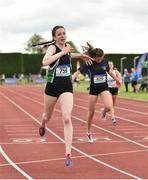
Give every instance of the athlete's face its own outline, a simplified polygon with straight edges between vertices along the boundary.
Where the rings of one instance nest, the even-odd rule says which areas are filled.
[[[110,69],[113,69],[114,67],[113,63],[111,62],[109,62],[109,65]]]
[[[64,28],[59,28],[58,30],[57,28],[54,39],[56,42],[56,43],[61,44],[65,44],[66,40],[67,36],[66,38],[66,33]]]
[[[97,62],[101,62],[104,58],[105,55],[104,55],[100,57],[96,57],[95,60]]]

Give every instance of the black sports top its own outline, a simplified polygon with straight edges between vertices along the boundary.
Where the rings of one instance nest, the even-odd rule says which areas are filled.
[[[71,68],[72,70],[71,61],[70,54],[67,54],[63,56],[58,59],[54,62],[49,65],[47,77],[47,82],[58,84],[65,84],[72,83],[71,74]],[[61,50],[60,48],[55,45],[56,49],[56,50],[55,54],[60,52]]]
[[[84,74],[84,72],[88,71],[88,74],[90,78],[90,85],[100,86],[103,85],[107,84],[107,73],[105,72],[109,72],[109,65],[107,60],[105,59],[104,59],[99,63],[98,63],[95,61],[94,60],[92,65],[88,65],[84,64],[81,66],[80,67],[78,70],[82,73]]]

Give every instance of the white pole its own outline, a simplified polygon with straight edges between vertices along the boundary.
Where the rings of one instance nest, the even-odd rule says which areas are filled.
[[[140,56],[136,56],[136,58],[135,56],[133,60],[134,64],[134,68],[136,68],[136,61],[139,57]]]
[[[128,57],[122,57],[120,60],[120,67],[121,77],[123,74],[123,60],[124,60]]]

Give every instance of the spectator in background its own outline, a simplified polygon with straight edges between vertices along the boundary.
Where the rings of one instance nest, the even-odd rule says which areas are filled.
[[[5,80],[5,74],[2,74],[0,78],[0,83],[1,85],[4,84]]]
[[[19,79],[21,82],[24,78],[24,74],[22,74],[24,73],[20,74]]]
[[[13,79],[16,79],[16,73],[13,74]]]
[[[130,75],[127,69],[126,68],[124,69],[123,80],[125,87],[126,92],[128,92],[128,86],[130,82]]]
[[[138,92],[137,84],[138,82],[139,76],[136,68],[132,68],[131,71],[131,85],[133,89],[134,94],[135,93]]]
[[[142,75],[142,76],[140,80],[140,86],[139,91],[143,91],[146,90],[147,91],[148,90],[147,81],[147,76],[143,74]]]

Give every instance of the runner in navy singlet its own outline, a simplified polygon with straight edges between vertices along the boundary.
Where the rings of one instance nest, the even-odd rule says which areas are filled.
[[[86,69],[89,73],[90,80],[89,97],[88,113],[87,118],[87,127],[88,133],[87,131],[88,142],[93,142],[93,140],[92,135],[90,130],[91,128],[92,120],[95,110],[95,106],[97,102],[98,96],[99,95],[104,105],[104,109],[103,109],[101,118],[104,119],[106,115],[106,113],[110,111],[112,120],[114,120],[115,119],[114,114],[114,110],[113,106],[112,97],[109,91],[107,81],[107,72],[116,80],[117,84],[119,84],[120,86],[121,83],[117,77],[113,74],[112,70],[110,70],[108,62],[104,57],[105,56],[103,50],[98,48],[93,48],[88,42],[88,47],[87,54],[93,58],[94,58],[93,64],[89,65],[83,64],[73,75],[73,80],[81,73],[86,72]]]

